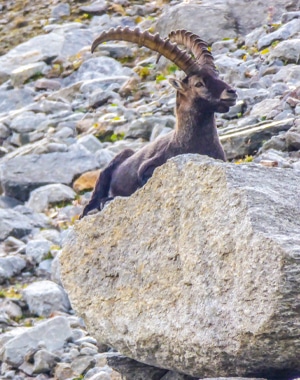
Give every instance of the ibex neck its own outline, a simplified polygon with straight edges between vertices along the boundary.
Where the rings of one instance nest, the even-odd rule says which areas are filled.
[[[190,142],[191,143],[195,142],[197,144],[207,138],[216,134],[216,129],[215,124],[214,113],[203,113],[193,114],[190,112],[185,113],[181,113],[180,115],[177,115],[177,123],[175,131],[175,135],[177,140],[184,143]]]
[[[177,124],[174,132],[173,139],[174,145],[180,154],[187,153],[198,153],[203,155],[207,155],[214,158],[224,160],[225,162],[225,155],[219,140],[217,129],[215,123],[214,113],[203,113],[193,114],[180,112],[179,118],[177,115]]]

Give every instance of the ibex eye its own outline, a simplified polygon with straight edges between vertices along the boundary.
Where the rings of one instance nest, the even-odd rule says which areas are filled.
[[[195,87],[199,87],[197,88],[202,87],[205,85],[201,82],[197,82],[195,85]]]

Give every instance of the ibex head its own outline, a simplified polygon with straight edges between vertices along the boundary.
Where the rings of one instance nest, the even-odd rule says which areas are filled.
[[[177,102],[185,102],[185,99],[191,106],[195,105],[203,110],[203,112],[227,112],[230,106],[234,105],[237,97],[234,89],[220,79],[217,72],[212,54],[208,50],[207,44],[196,35],[185,30],[178,30],[170,33],[169,38],[163,39],[157,34],[153,35],[147,31],[142,32],[137,28],[132,30],[127,27],[123,28],[120,27],[111,29],[107,32],[102,32],[98,38],[96,38],[92,45],[92,53],[101,42],[113,40],[120,40],[137,43],[139,46],[143,46],[157,52],[176,64],[179,68],[185,72],[186,76],[184,80],[172,79],[170,81],[171,85],[177,90]],[[184,45],[188,51],[181,50],[177,45]],[[188,53],[191,52],[192,56]]]

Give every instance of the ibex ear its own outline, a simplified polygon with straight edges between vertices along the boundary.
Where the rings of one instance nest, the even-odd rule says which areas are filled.
[[[182,93],[186,91],[186,87],[184,83],[183,82],[179,80],[174,78],[171,78],[170,77],[169,82],[177,91],[182,92]]]

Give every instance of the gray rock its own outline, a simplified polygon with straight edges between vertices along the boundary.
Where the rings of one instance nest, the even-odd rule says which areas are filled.
[[[300,58],[299,54],[300,46],[300,39],[292,39],[294,40],[289,40],[280,42],[271,52],[269,55],[269,59],[280,59],[285,62],[294,63],[298,63]],[[294,20],[297,21],[299,25],[300,24],[299,20]],[[300,25],[299,28],[300,30]]]
[[[43,260],[49,255],[50,251],[51,243],[47,240],[32,240],[31,242],[30,240],[26,246],[26,256],[32,259],[35,263],[39,263]]]
[[[111,76],[106,75],[108,76],[106,76],[102,78],[97,78],[89,80],[84,81],[81,85],[80,87],[80,91],[84,94],[90,94],[100,89],[104,91],[105,91],[112,86],[113,86],[117,85],[120,89],[122,85],[128,81],[129,77],[125,75]]]
[[[106,103],[107,103],[109,99],[119,99],[120,97],[116,92],[112,91],[109,91],[97,90],[91,94],[88,99],[89,107],[96,108],[100,107]]]
[[[299,80],[300,74],[300,66],[299,66],[292,64],[288,64],[280,69],[277,74],[276,73],[273,77],[273,82],[283,82],[291,84],[297,85]]]
[[[18,115],[14,118],[10,124],[10,128],[14,131],[21,133],[25,133],[30,132],[36,130],[39,126],[41,124],[46,122],[47,118],[45,114],[43,113],[35,113],[31,111],[27,111]]]
[[[13,256],[3,257],[0,257],[0,282],[1,284],[12,277],[19,274],[26,266],[26,260],[23,258],[17,255]]]
[[[300,150],[300,127],[296,128],[296,127],[292,128],[286,133],[286,141],[287,149],[291,151],[295,151]]]
[[[87,150],[94,154],[95,153],[100,149],[104,148],[103,147],[103,144],[93,135],[86,135],[79,138],[78,138],[77,142],[78,144],[82,144]]]
[[[284,23],[285,23],[295,18],[300,18],[300,11],[292,11],[294,12],[289,12],[283,13],[282,17],[281,18],[281,22]]]
[[[7,138],[10,134],[10,131],[8,127],[2,123],[0,123],[0,139],[4,139],[3,140]]]
[[[41,110],[47,114],[55,114],[59,113],[65,115],[63,114],[67,114],[71,113],[72,109],[71,104],[66,101],[53,101],[49,100],[45,99],[47,100],[42,100],[39,104]]]
[[[78,143],[67,152],[59,152],[37,155],[39,154],[30,154],[26,156],[15,157],[4,163],[0,170],[0,180],[6,195],[24,201],[28,199],[30,192],[38,187],[55,183],[60,183],[70,185],[75,177],[87,171],[96,169],[98,165],[94,156],[81,146]]]
[[[64,84],[69,85],[76,82],[83,81],[87,81],[95,79],[108,79],[104,77],[114,77],[125,76],[127,81],[129,76],[133,73],[131,69],[124,67],[117,61],[112,58],[106,57],[93,57],[82,64],[79,69],[68,77],[64,79]]]
[[[49,90],[56,91],[60,89],[61,87],[61,85],[59,81],[58,80],[42,78],[37,80],[36,81],[34,85],[36,90]]]
[[[62,348],[65,343],[71,336],[71,330],[67,318],[59,316],[42,322],[33,327],[20,330],[18,334],[3,344],[3,352],[1,355],[2,360],[14,367],[20,366],[23,362],[26,354],[31,350],[37,350],[42,343],[47,351],[53,352]]]
[[[69,300],[63,288],[51,281],[46,280],[32,283],[28,287],[23,290],[23,296],[27,304],[28,304],[29,310],[32,314],[40,316],[49,317],[52,312],[58,311],[62,311],[67,312],[70,308]]]
[[[11,318],[16,319],[20,319],[22,316],[22,310],[20,306],[14,302],[8,299],[1,299],[0,302],[1,311],[5,313]]]
[[[52,228],[42,230],[33,236],[33,239],[37,240],[38,239],[43,239],[50,241],[53,245],[58,246],[60,246],[61,242],[61,235],[60,231],[57,230],[52,227]]]
[[[0,209],[0,241],[4,240],[9,236],[13,236],[17,238],[21,238],[27,235],[33,231],[36,226],[41,228],[47,226],[46,220],[41,218],[35,217],[35,214],[24,214],[21,209],[19,210],[17,208],[21,206],[16,206],[15,209]]]
[[[264,36],[258,40],[257,45],[257,46],[259,50],[265,47],[270,45],[275,41],[282,40],[286,40],[300,31],[300,24],[298,19],[295,19],[282,26],[278,29],[275,31]]]
[[[0,83],[2,83],[10,77],[12,71],[24,65],[42,61],[48,62],[59,56],[66,57],[76,54],[80,49],[91,44],[93,39],[92,32],[87,29],[81,29],[81,24],[75,23],[70,27],[66,26],[54,29],[51,33],[34,37],[12,49],[6,54],[0,57]]]
[[[276,109],[278,114],[280,110],[281,112],[281,100],[276,98],[274,99],[266,99],[254,105],[250,113],[251,116],[257,117],[258,121],[260,120],[271,119],[274,114],[272,116],[272,112]]]
[[[36,95],[35,91],[28,87],[23,88],[4,91],[0,89],[0,114],[3,113],[7,113],[8,111],[20,109],[28,105],[33,102],[33,100]],[[0,77],[0,81],[1,83],[1,79]]]
[[[232,57],[226,56],[222,56],[219,58],[215,59],[215,64],[219,71],[222,75],[223,80],[224,80],[230,83],[234,83],[239,80],[243,77],[245,69],[241,67],[243,61],[239,59]]]
[[[22,204],[21,202],[13,198],[5,196],[0,196],[0,208],[4,209],[9,208],[13,208],[17,206]]]
[[[299,355],[300,349],[298,315],[300,232],[299,177],[294,170],[272,169],[256,165],[243,165],[227,164],[196,155],[183,155],[175,158],[156,170],[153,176],[145,186],[130,197],[115,199],[103,212],[87,217],[75,225],[67,240],[60,260],[63,283],[69,294],[74,309],[85,321],[89,331],[99,342],[108,343],[123,354],[158,367],[167,368],[195,377],[233,376],[237,373],[246,377],[252,374],[269,378],[277,371],[283,370],[281,378],[287,379],[300,371]]]
[[[46,274],[51,275],[52,267],[52,265],[53,259],[46,259],[42,261],[41,261],[38,266],[36,270],[37,275],[42,275],[42,276]]]
[[[175,118],[168,116],[164,116],[159,117],[155,116],[151,116],[147,117],[142,117],[132,122],[129,127],[125,135],[125,138],[136,138],[134,139],[141,138],[147,140],[149,140],[151,136],[153,129],[157,126],[171,128],[173,129],[175,125]]]
[[[266,35],[266,28],[262,26],[257,28],[256,28],[245,36],[245,46],[247,46],[249,48],[253,47],[257,42],[259,39]]]
[[[61,278],[60,273],[60,265],[59,261],[60,251],[53,260],[51,266],[51,280],[57,284],[61,286],[62,286]]]
[[[67,3],[60,3],[58,4],[52,8],[51,13],[51,17],[53,17],[55,19],[59,19],[70,15],[70,5]]]
[[[33,373],[37,374],[40,373],[47,373],[51,371],[55,366],[56,364],[60,359],[58,356],[48,351],[43,349],[38,351],[34,354],[34,358]]]
[[[48,67],[45,62],[34,62],[36,63],[32,63],[22,66],[21,66],[15,69],[11,72],[11,82],[13,86],[17,87],[24,84],[27,81],[31,78],[35,76],[45,74],[50,70],[50,69],[49,65]]]
[[[236,37],[236,32],[234,29],[234,19],[230,19],[225,16],[227,16],[225,8],[223,5],[219,6],[209,6],[206,4],[180,4],[170,8],[166,8],[164,13],[159,19],[156,26],[157,31],[165,38],[171,30],[182,29],[186,29],[199,35],[203,39],[209,43],[211,43],[216,40],[220,40],[225,37],[230,38]],[[219,27],[216,29],[216,24]]]
[[[115,154],[111,151],[107,149],[100,149],[102,150],[98,150],[95,154],[95,157],[97,160],[99,167],[99,168],[103,168],[104,167],[114,158]]]
[[[61,184],[49,184],[51,185],[42,186],[32,191],[28,200],[27,205],[36,212],[42,212],[48,209],[50,205],[54,205],[61,202],[69,202],[75,198],[76,194],[73,189],[68,186]]]
[[[225,132],[220,134],[220,138],[228,160],[234,159],[256,154],[258,151],[266,141],[272,138],[272,136],[278,134],[283,131],[286,131],[293,126],[293,118],[285,120],[277,121],[269,121],[257,123],[250,125],[242,126],[238,128],[227,128]]]
[[[86,372],[95,365],[95,360],[93,356],[88,356],[90,355],[86,356],[78,356],[73,360],[71,364],[71,368],[73,371],[75,375],[79,376]]]
[[[94,16],[98,16],[104,14],[106,11],[108,7],[108,5],[106,1],[97,0],[91,4],[86,6],[81,6],[80,9],[83,12]]]
[[[259,0],[253,0],[250,2],[246,0],[239,0],[219,1],[212,4],[210,0],[206,0],[198,4],[189,3],[176,5],[172,7],[166,7],[165,11],[158,21],[156,29],[165,36],[172,30],[181,29],[187,29],[197,34],[203,39],[209,43],[225,38],[232,38],[249,33],[255,28],[267,23],[270,16],[269,4],[263,3]],[[287,3],[285,3],[281,0],[274,0],[272,3],[272,17],[276,18],[280,17],[287,7]],[[294,0],[289,9],[297,10],[298,5],[297,0]]]

